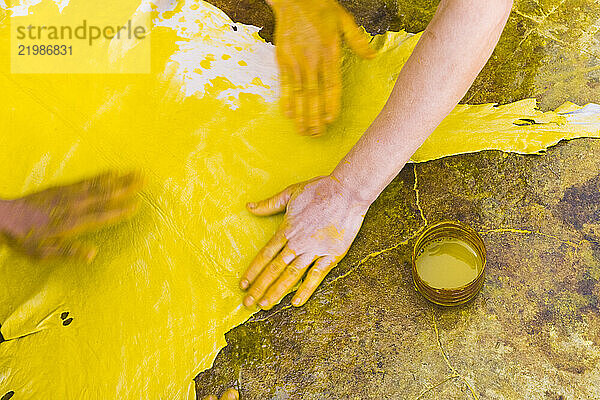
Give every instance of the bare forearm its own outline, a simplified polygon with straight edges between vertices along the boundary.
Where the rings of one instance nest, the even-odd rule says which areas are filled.
[[[419,147],[462,98],[490,56],[506,23],[512,2],[505,0],[442,0],[434,17],[399,75],[391,96],[382,111],[364,135],[334,170],[333,176],[353,192],[361,201],[372,202],[391,181]]]

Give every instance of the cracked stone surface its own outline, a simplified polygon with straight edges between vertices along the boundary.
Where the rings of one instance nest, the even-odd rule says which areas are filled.
[[[290,307],[290,295],[272,310],[259,313],[226,335],[228,346],[221,351],[212,368],[196,376],[198,397],[236,386],[244,399],[600,399],[600,140],[580,139],[561,143],[544,154],[527,156],[491,151],[450,157],[416,165],[407,165],[371,208],[361,231],[345,259],[335,268],[304,308]],[[518,0],[501,43],[466,97],[471,102],[507,102],[530,96],[539,98],[542,108],[553,108],[565,101],[600,102],[600,3],[596,1]],[[459,219],[480,231],[489,253],[484,290],[470,303],[456,308],[435,307],[414,290],[410,273],[412,245],[425,223],[444,219]],[[436,1],[347,0],[342,2],[373,32],[405,26],[414,31],[422,30],[433,14]],[[213,0],[243,22],[269,25],[268,10],[259,18],[260,1]]]
[[[257,314],[249,321],[226,335],[228,345],[219,355],[213,368],[196,377],[200,395],[232,385],[240,387],[243,399],[516,399],[600,399],[600,140],[582,139],[560,144],[541,156],[525,156],[492,151],[451,157],[416,165],[408,165],[375,203],[349,255],[328,278],[307,305],[298,309],[289,306],[289,296],[274,310]],[[456,308],[444,308],[427,303],[413,288],[410,272],[411,250],[416,236],[423,224],[420,211],[429,222],[454,218],[470,224],[482,234],[489,254],[485,287],[472,303]],[[415,172],[421,209],[416,205]]]

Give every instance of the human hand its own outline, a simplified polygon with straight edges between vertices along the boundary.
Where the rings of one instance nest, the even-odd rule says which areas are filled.
[[[257,216],[269,216],[286,211],[284,219],[274,236],[259,252],[242,277],[240,287],[248,292],[244,300],[244,306],[250,307],[257,303],[262,309],[269,309],[274,305],[299,282],[308,268],[309,270],[305,279],[292,300],[293,306],[300,306],[304,304],[329,272],[344,256],[358,233],[370,204],[358,200],[332,176],[324,176],[290,186],[275,196],[257,203],[248,203],[248,209]]]
[[[35,258],[45,259],[60,256],[76,257],[91,262],[97,253],[97,247],[82,243],[75,238],[79,235],[94,231],[108,225],[116,223],[134,214],[138,206],[138,199],[136,195],[143,185],[140,175],[132,173],[125,175],[110,172],[71,185],[55,187],[17,199],[0,202],[0,238],[14,249]]]
[[[281,104],[284,114],[289,118],[294,118],[301,134],[315,136],[322,135],[326,125],[334,121],[339,113],[342,84],[340,66],[340,44],[342,36],[355,53],[364,58],[373,58],[377,53],[369,46],[369,38],[356,24],[353,17],[335,0],[268,0],[274,12],[276,20],[275,35],[276,54],[280,69],[281,85]]]
[[[237,390],[233,389],[228,389],[228,390],[224,392],[220,399],[221,400],[238,400],[239,398],[239,394]],[[202,400],[219,400],[217,396],[215,395],[207,395],[209,396],[205,396]]]

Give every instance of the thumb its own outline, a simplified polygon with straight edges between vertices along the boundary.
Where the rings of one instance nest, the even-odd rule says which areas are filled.
[[[255,215],[260,216],[269,216],[284,212],[289,201],[297,185],[291,185],[279,193],[271,197],[261,201],[247,203],[248,210]]]
[[[360,57],[370,59],[375,57],[377,53],[370,45],[370,36],[357,26],[352,15],[340,6],[340,22],[345,41],[352,50]]]

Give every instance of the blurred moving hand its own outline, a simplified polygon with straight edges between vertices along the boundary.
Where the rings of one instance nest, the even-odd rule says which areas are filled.
[[[273,237],[257,255],[244,274],[239,286],[248,292],[244,300],[244,306],[250,307],[257,303],[262,309],[269,309],[274,305],[302,279],[304,273],[308,270],[306,277],[292,300],[293,306],[300,306],[305,303],[332,268],[344,257],[360,228],[370,204],[358,200],[332,176],[324,176],[290,186],[280,193],[268,199],[255,203],[248,203],[248,209],[257,216],[269,216],[286,211],[283,222]]]
[[[342,84],[340,66],[340,49],[342,36],[355,53],[364,58],[372,58],[377,54],[369,45],[370,39],[356,24],[352,16],[335,0],[267,0],[274,11],[276,22],[275,35],[276,55],[280,67],[281,87],[281,104],[284,114],[289,118],[294,118],[301,134],[315,136],[321,135],[327,125],[335,120],[339,114]]]
[[[220,399],[221,400],[238,400],[239,398],[239,394],[237,390],[233,389],[228,389],[228,390],[224,392]],[[219,400],[219,398],[215,395],[208,395],[210,396],[206,396],[201,400]]]
[[[76,239],[78,235],[88,233],[121,221],[131,216],[137,211],[139,197],[136,195],[143,185],[141,176],[134,173],[123,175],[110,172],[74,184],[52,188],[17,199],[0,201],[0,238],[14,249],[33,257],[43,259],[65,256],[79,258],[91,263],[97,252],[96,246],[82,243]]]

